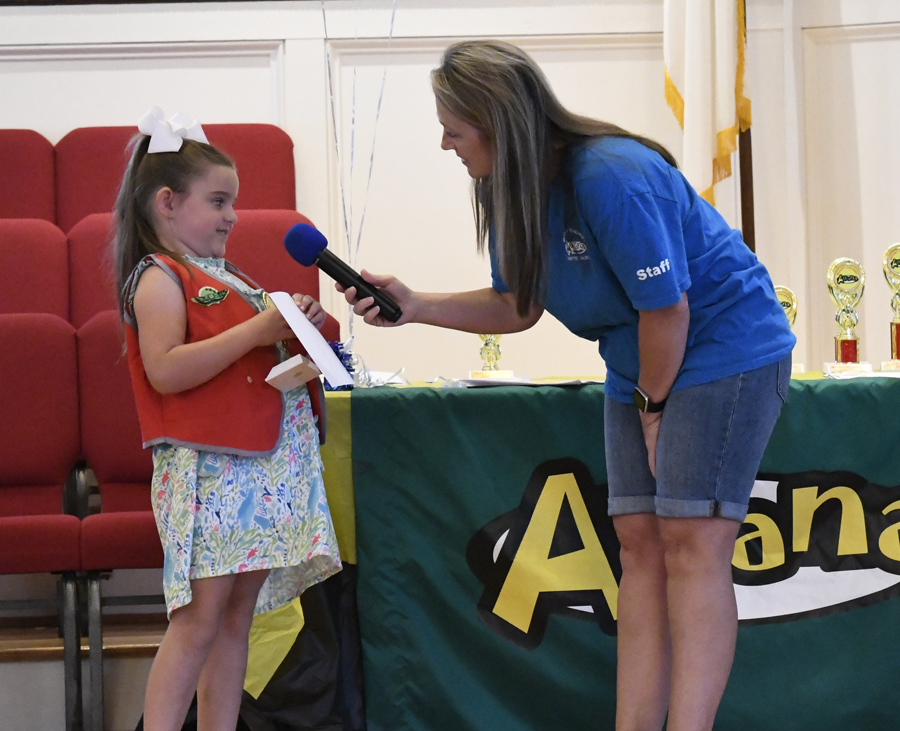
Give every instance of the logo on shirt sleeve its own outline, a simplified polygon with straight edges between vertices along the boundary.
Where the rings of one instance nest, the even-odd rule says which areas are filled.
[[[587,248],[583,234],[579,231],[571,228],[567,228],[564,234],[564,243],[566,252],[569,260],[581,261],[589,259]]]
[[[639,269],[636,272],[638,279],[642,281],[648,278],[658,276],[671,270],[669,259],[664,259],[656,266],[649,266],[645,268]]]

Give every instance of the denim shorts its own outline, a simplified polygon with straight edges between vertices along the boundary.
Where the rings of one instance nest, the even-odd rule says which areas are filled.
[[[739,521],[745,518],[750,495],[764,451],[787,396],[791,372],[791,360],[789,356],[780,362],[704,384],[675,391],[670,394],[661,420],[657,449],[657,479],[650,472],[639,412],[634,405],[606,399],[604,415],[610,515],[654,513],[662,517],[723,517]]]

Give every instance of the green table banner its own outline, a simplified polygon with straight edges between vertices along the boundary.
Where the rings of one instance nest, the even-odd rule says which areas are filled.
[[[473,389],[381,388],[352,392],[352,444],[359,574],[358,598],[365,673],[367,717],[369,731],[556,731],[560,729],[614,729],[618,547],[606,509],[602,387],[497,387]],[[900,601],[896,598],[900,569],[900,468],[896,447],[900,433],[900,381],[867,379],[851,381],[795,381],[767,453],[735,551],[735,585],[741,618],[735,666],[714,728],[724,731],[874,731],[896,727],[900,706],[897,678],[900,673]]]

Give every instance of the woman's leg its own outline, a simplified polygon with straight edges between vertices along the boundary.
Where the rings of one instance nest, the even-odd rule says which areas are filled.
[[[668,610],[672,647],[672,681],[667,731],[708,731],[712,729],[717,709],[722,697],[733,662],[737,632],[737,612],[731,568],[735,541],[740,524],[736,521],[720,518],[658,518],[665,552]]]
[[[247,664],[249,632],[258,595],[269,571],[253,571],[235,575],[231,594],[222,616],[218,634],[200,675],[197,689],[198,699],[198,731],[233,731],[237,724]]]
[[[621,546],[622,577],[618,594],[616,731],[660,731],[666,716],[671,684],[671,644],[667,603],[667,582],[664,551],[657,516],[650,512],[614,516],[613,521]]]
[[[154,660],[146,688],[144,712],[144,730],[149,731],[175,731],[181,728],[197,686],[199,676],[215,641],[223,611],[228,604],[234,582],[234,576],[223,576],[191,581],[192,599],[190,603],[173,611],[166,633]]]

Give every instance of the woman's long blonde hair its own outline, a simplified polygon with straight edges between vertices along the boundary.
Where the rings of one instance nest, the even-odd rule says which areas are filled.
[[[509,43],[493,40],[476,40],[457,43],[445,50],[440,66],[431,72],[432,85],[437,101],[456,117],[485,133],[493,149],[493,172],[474,182],[473,202],[479,250],[483,251],[493,229],[501,276],[516,298],[517,312],[523,316],[542,299],[546,256],[545,250],[548,199],[554,162],[565,148],[590,138],[613,136],[633,139],[656,151],[671,165],[677,166],[671,154],[658,143],[609,123],[574,114],[561,105],[540,68],[524,51]]]
[[[124,286],[133,269],[147,254],[162,253],[181,261],[182,257],[176,252],[167,250],[161,243],[155,229],[152,208],[156,192],[166,186],[176,193],[185,193],[194,179],[204,174],[212,166],[236,167],[231,159],[212,145],[187,139],[179,151],[148,154],[150,136],[138,134],[128,143],[131,156],[119,189],[114,209],[114,235],[112,245],[112,256],[121,313],[124,303]]]

